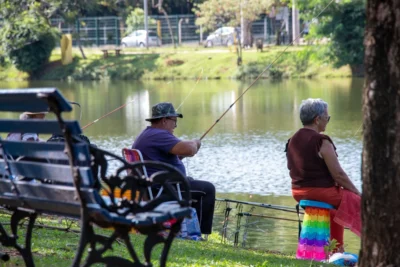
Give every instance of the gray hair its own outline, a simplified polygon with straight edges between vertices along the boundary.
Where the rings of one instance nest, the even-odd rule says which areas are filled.
[[[302,101],[301,105],[300,106],[300,119],[303,125],[308,125],[312,124],[314,119],[318,116],[322,116],[328,107],[328,104],[324,101],[321,99],[315,99],[309,98],[307,99]]]

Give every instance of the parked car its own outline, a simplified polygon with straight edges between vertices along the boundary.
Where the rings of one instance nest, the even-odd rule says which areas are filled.
[[[131,33],[125,37],[121,39],[121,45],[124,47],[146,47],[146,31],[144,30],[136,30]],[[156,33],[152,31],[148,31],[148,46],[161,46],[161,41],[158,37]]]
[[[211,47],[220,45],[225,46],[233,45],[235,40],[235,35],[236,35],[234,27],[221,27],[208,36],[204,43],[205,48],[206,47]]]

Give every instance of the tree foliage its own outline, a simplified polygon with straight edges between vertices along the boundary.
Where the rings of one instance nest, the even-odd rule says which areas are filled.
[[[194,11],[197,16],[196,24],[203,26],[205,30],[213,30],[218,27],[225,26],[239,26],[241,17],[241,8],[244,20],[253,21],[263,14],[266,14],[268,9],[275,1],[273,0],[240,0],[242,1],[234,0],[209,0],[195,6]]]
[[[349,64],[351,66],[358,66],[363,64],[364,52],[363,42],[366,19],[364,0],[352,0],[354,1],[344,3],[336,7],[331,14],[331,18],[321,25],[320,32],[325,35],[330,35],[331,39],[330,50],[337,68],[338,67]]]
[[[135,30],[136,30],[140,29],[144,27],[144,13],[143,9],[139,8],[135,8],[128,16],[126,22],[126,29],[125,31],[127,35]],[[157,22],[153,19],[148,19],[148,23],[151,25],[155,25],[156,23]]]
[[[363,64],[364,51],[363,44],[364,32],[366,19],[365,10],[365,0],[344,0],[331,2],[331,0],[310,0],[308,1],[296,1],[296,5],[300,10],[301,18],[305,21],[312,21],[311,37],[327,37],[331,39],[329,56],[334,62],[336,67],[340,67],[348,64],[353,67],[360,66]]]
[[[59,37],[57,30],[51,27],[37,5],[33,4],[30,8],[20,10],[20,13],[8,13],[4,21],[4,25],[0,30],[1,49],[10,59],[17,69],[28,73],[32,76],[46,63],[47,63]]]
[[[54,15],[56,11],[62,0],[39,1],[35,0],[24,0],[16,1],[4,0],[0,0],[0,13],[2,17],[5,21],[14,19],[19,16],[25,11],[35,10],[40,16],[45,18],[49,18]]]

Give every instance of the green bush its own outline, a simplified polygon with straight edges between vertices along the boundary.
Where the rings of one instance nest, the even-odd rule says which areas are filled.
[[[340,8],[336,9],[332,14],[331,20],[322,27],[321,31],[326,34],[331,34],[330,55],[334,62],[336,67],[340,67],[348,64],[351,66],[358,66],[363,64],[364,54],[364,48],[363,43],[366,20],[365,0],[355,0],[350,2],[345,2],[339,6]]]
[[[0,55],[0,67],[6,67],[7,66],[7,62],[6,57],[5,57],[2,55]]]
[[[32,78],[48,61],[59,37],[57,30],[53,28],[49,25],[47,20],[38,13],[33,10],[23,12],[17,17],[10,20],[4,21],[4,26],[0,31],[0,37],[2,49],[9,58],[11,62],[19,70],[28,73]]]
[[[292,56],[292,60],[295,64],[296,70],[298,72],[303,72],[307,70],[309,64],[310,58],[313,52],[312,49],[309,49],[307,48],[305,49],[293,54]]]
[[[268,66],[261,62],[250,62],[246,65],[243,65],[239,67],[236,73],[235,78],[240,80],[249,79],[254,79],[260,75],[267,67]],[[283,74],[283,70],[282,72],[278,67],[271,66],[268,70],[263,73],[260,78],[265,79],[265,78],[269,78],[274,80],[278,80],[282,78]]]

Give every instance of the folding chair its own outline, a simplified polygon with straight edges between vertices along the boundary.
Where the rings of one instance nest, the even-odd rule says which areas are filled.
[[[138,161],[143,162],[144,160],[142,155],[140,151],[136,149],[123,148],[122,151],[122,156],[129,162],[136,162]],[[176,183],[177,192],[179,197],[179,200],[182,200],[182,195],[179,183]],[[154,198],[153,195],[152,190],[150,187],[148,189],[150,201]],[[147,179],[148,177],[147,171],[145,166],[143,166],[143,174]],[[163,191],[163,187],[161,187],[157,193],[156,197],[159,197]]]
[[[143,162],[144,160],[142,155],[140,151],[136,149],[123,148],[122,151],[122,155],[125,159],[126,161],[131,162],[136,162],[138,161]],[[199,200],[200,205],[200,209],[198,212],[199,223],[201,224],[202,220],[202,200],[205,195],[205,192],[197,190],[193,190],[191,189],[190,191],[193,196],[197,196],[198,200],[192,197],[191,202],[196,204]],[[177,190],[179,200],[183,199],[182,198],[182,192],[179,183],[176,183],[176,192]],[[153,196],[151,188],[148,188],[150,200],[153,199]],[[163,187],[161,187],[157,193],[156,197],[159,197],[163,191]],[[148,176],[145,166],[143,166],[143,173],[147,178]],[[207,234],[206,237],[208,236]]]

